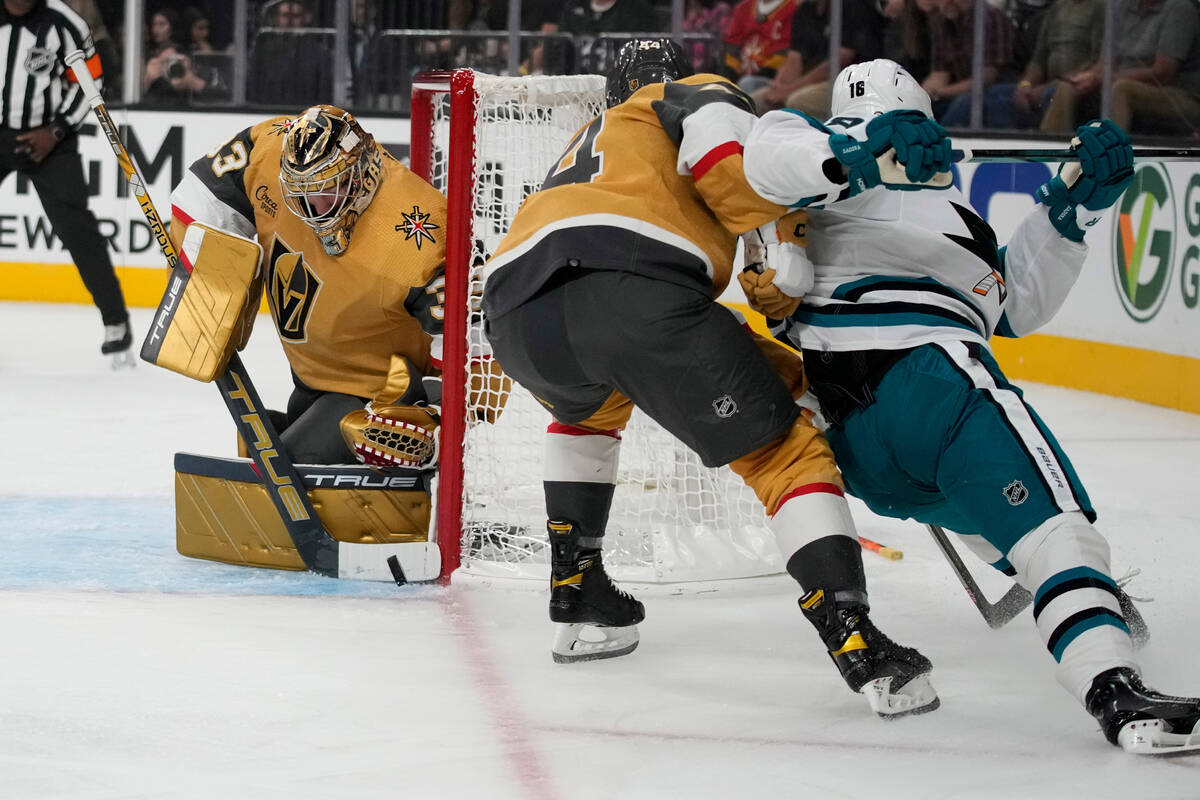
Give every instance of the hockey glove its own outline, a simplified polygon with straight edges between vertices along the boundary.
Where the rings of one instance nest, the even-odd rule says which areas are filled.
[[[790,316],[798,306],[800,298],[810,290],[813,282],[813,266],[805,251],[806,239],[807,211],[799,210],[743,234],[746,267],[738,278],[750,306],[770,319],[780,319]]]
[[[340,421],[340,429],[347,444],[361,462],[371,466],[392,467],[433,467],[437,464],[439,417],[435,409],[427,406],[390,405],[376,406],[369,402],[366,408],[350,412]]]
[[[1133,179],[1133,151],[1129,136],[1118,126],[1109,120],[1091,121],[1079,128],[1070,146],[1078,153],[1079,160],[1061,164],[1057,176],[1038,188],[1037,200],[1047,206],[1050,220],[1060,234],[1071,241],[1082,242],[1086,230],[1098,223],[1106,209],[1118,201]]]
[[[949,184],[939,173],[949,173],[952,156],[949,137],[943,127],[917,110],[905,109],[887,112],[870,120],[865,127],[867,139],[861,142],[841,133],[829,136],[829,145],[836,159],[845,166],[852,196],[880,185],[896,189],[913,190]],[[894,166],[898,163],[904,168],[902,172]]]

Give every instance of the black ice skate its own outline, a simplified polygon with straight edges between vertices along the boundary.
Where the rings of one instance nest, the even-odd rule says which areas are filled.
[[[929,680],[932,663],[915,649],[898,645],[877,629],[867,616],[866,596],[846,602],[833,602],[819,589],[800,597],[799,604],[804,615],[816,628],[840,673],[852,690],[864,694],[873,710],[883,718],[893,718],[932,711],[939,707],[940,701]]]
[[[604,569],[597,537],[587,539],[569,522],[549,521],[548,528],[552,554],[550,619],[558,624],[552,654],[555,663],[564,663],[615,657],[630,653],[637,647],[639,640],[636,625],[644,619],[644,605],[614,585]]]
[[[1178,755],[1200,751],[1200,698],[1168,696],[1145,687],[1137,673],[1127,666],[1106,670],[1094,679],[1086,698],[1086,709],[1099,721],[1103,733],[1110,742],[1133,754]]]
[[[125,366],[133,367],[137,364],[131,348],[132,342],[132,333],[128,321],[115,325],[104,325],[104,337],[101,347],[102,355],[112,355],[112,366],[115,370]]]

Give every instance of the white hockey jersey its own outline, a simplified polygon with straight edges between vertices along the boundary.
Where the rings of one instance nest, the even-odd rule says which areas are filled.
[[[757,122],[745,145],[744,166],[748,182],[767,199],[782,205],[809,208],[808,253],[815,266],[815,284],[794,315],[775,330],[805,349],[837,351],[904,349],[935,341],[968,340],[985,344],[991,335],[1022,336],[1034,331],[1055,315],[1080,272],[1088,249],[1059,235],[1041,204],[1028,213],[1005,248],[998,245],[994,232],[957,189],[902,191],[877,187],[850,198],[841,168],[827,144],[831,131],[865,140],[864,120],[840,117],[825,124],[791,110],[770,112]]]

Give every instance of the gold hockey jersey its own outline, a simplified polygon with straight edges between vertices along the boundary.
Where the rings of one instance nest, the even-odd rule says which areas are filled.
[[[264,251],[265,290],[272,315],[292,371],[309,388],[370,398],[384,385],[393,353],[405,356],[426,373],[440,369],[446,198],[383,151],[383,178],[374,200],[356,222],[347,251],[338,257],[328,256],[310,228],[286,208],[279,184],[280,156],[287,117],[278,117],[247,128],[194,163],[172,194],[172,238],[181,242],[184,228],[194,220],[259,241]]]
[[[699,74],[675,82],[647,85],[623,103],[600,114],[577,132],[539,190],[526,199],[485,270],[485,310],[497,317],[532,296],[556,270],[565,267],[626,270],[693,287],[716,298],[730,281],[738,235],[783,215],[789,210],[764,199],[748,185],[742,170],[742,146],[755,120],[752,101],[734,85],[717,75]]]

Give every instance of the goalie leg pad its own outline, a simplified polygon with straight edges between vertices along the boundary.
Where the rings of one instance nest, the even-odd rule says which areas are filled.
[[[201,381],[210,382],[224,371],[232,354],[248,340],[258,308],[262,290],[261,247],[253,241],[194,222],[187,228],[180,253],[181,264],[173,270],[141,353],[143,360]]]

